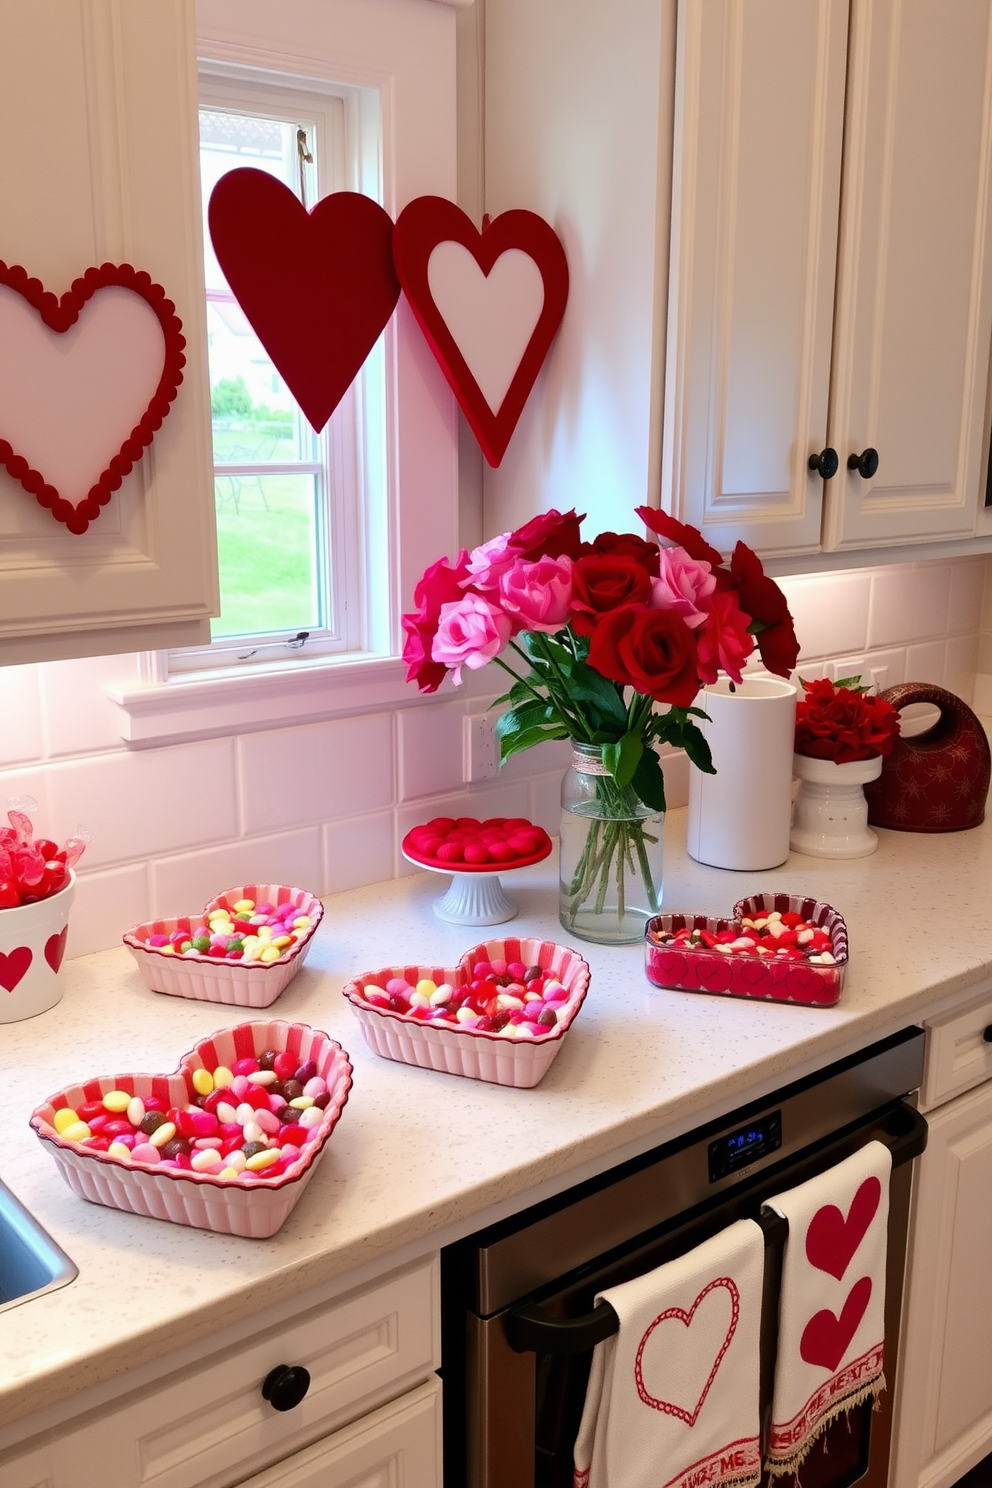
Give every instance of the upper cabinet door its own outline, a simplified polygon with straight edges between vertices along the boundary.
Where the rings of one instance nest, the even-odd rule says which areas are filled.
[[[5,65],[0,100],[0,260],[22,266],[59,297],[91,265],[126,262],[149,273],[175,304],[187,343],[183,384],[154,441],[86,533],[73,536],[0,468],[0,663],[195,643],[209,640],[209,616],[218,613],[197,145],[196,55],[192,0],[0,0],[0,49]],[[66,411],[54,396],[40,414],[57,433]],[[99,385],[99,367],[87,386]],[[53,336],[38,324],[37,337]]]
[[[854,0],[845,139],[841,241],[829,435],[841,458],[841,471],[830,485],[823,542],[828,549],[886,545],[972,534],[979,502],[983,429],[992,315],[989,274],[992,7],[987,0]],[[878,472],[869,479],[847,468],[847,458],[868,448],[878,450]]]
[[[702,529],[709,541],[726,551],[740,537],[764,554],[818,550],[824,481],[808,467],[809,455],[825,448],[838,231],[848,20],[848,0],[679,0],[674,175],[662,485],[662,506]]]

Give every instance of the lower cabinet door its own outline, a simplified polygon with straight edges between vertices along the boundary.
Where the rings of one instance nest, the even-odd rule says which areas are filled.
[[[929,1114],[929,1145],[921,1158],[913,1204],[914,1216],[898,1397],[892,1488],[948,1488],[992,1449],[992,1291],[988,1279],[992,1240],[992,1085],[990,1081]]]
[[[239,1488],[352,1488],[441,1488],[441,1391],[439,1382],[434,1379],[345,1428],[339,1430],[263,1472],[243,1481]]]

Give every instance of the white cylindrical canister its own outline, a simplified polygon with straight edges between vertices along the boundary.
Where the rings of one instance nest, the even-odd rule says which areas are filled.
[[[745,677],[739,685],[724,679],[704,688],[696,702],[710,717],[698,723],[709,744],[717,774],[712,776],[691,767],[687,847],[691,857],[704,864],[734,870],[759,870],[779,866],[789,855],[792,767],[795,725],[796,687],[782,679]]]

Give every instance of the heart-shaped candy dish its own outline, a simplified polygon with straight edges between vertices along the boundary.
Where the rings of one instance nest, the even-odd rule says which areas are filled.
[[[239,1024],[198,1042],[172,1074],[126,1073],[93,1079],[54,1094],[31,1114],[31,1126],[50,1149],[64,1180],[79,1197],[121,1210],[226,1234],[265,1239],[281,1227],[305,1188],[347,1100],[352,1082],[350,1057],[336,1041],[304,1024],[274,1020]]]
[[[518,1088],[534,1087],[546,1074],[585,997],[591,974],[587,963],[574,949],[541,940],[506,938],[477,945],[464,954],[455,968],[415,966],[391,967],[362,974],[342,989],[361,1024],[366,1042],[377,1054],[400,1062]]]
[[[646,974],[651,983],[668,989],[707,992],[815,1006],[833,1006],[840,998],[848,957],[848,935],[844,918],[830,904],[800,895],[761,893],[737,902],[731,919],[666,913],[653,917],[646,926]]]
[[[209,901],[200,915],[176,917],[139,924],[124,934],[123,941],[132,952],[149,989],[169,995],[259,1009],[271,1005],[301,968],[324,910],[321,901],[308,891],[283,885],[251,884],[229,889]]]

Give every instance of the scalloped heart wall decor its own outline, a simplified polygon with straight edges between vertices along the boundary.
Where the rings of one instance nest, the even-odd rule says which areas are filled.
[[[0,265],[0,465],[74,534],[85,533],[148,447],[171,408],[183,375],[185,338],[173,303],[148,274],[127,264],[91,267],[59,298],[19,266]]]

